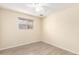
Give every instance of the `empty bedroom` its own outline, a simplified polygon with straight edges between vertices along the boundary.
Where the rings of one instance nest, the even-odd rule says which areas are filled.
[[[78,55],[79,53],[79,46],[78,48],[79,42],[79,4],[77,3],[0,3],[0,55]]]

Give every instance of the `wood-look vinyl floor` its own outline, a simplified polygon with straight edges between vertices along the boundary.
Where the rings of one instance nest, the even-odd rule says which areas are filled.
[[[70,52],[56,47],[43,42],[38,42],[30,44],[17,47],[4,50],[0,51],[0,55],[75,55],[75,54]]]

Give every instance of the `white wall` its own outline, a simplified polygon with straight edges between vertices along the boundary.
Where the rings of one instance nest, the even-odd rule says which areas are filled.
[[[2,34],[1,25],[2,25],[1,22],[1,8],[0,11],[0,46],[1,48],[1,43],[2,37],[1,32]]]
[[[41,20],[39,18],[25,14],[13,11],[5,9],[0,9],[0,27],[1,33],[0,34],[2,35],[0,35],[2,38],[0,40],[1,44],[0,42],[0,49],[9,48],[9,47],[13,47],[25,44],[28,44],[34,42],[40,41],[41,31],[41,27],[40,23],[41,25]],[[19,19],[16,17],[22,17],[34,20],[34,28],[29,30],[18,30],[17,26],[17,22],[15,22]]]
[[[77,7],[74,7],[61,11],[50,15],[43,20],[43,32],[44,32],[43,36],[44,36],[42,41],[47,42],[48,43],[62,48],[73,52],[79,54],[79,7],[75,6]]]

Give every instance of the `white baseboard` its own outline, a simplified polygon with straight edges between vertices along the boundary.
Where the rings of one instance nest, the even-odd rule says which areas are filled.
[[[69,51],[75,54],[79,55],[79,53],[77,53],[71,50],[60,46],[56,44],[52,44],[48,42],[44,41],[42,41],[48,44],[52,45],[65,50],[68,51]]]
[[[24,45],[26,45],[37,42],[41,42],[39,41],[32,41],[34,42],[25,43],[14,46],[10,46],[5,48],[1,48],[0,51],[3,50],[4,50],[17,47]],[[79,55],[79,54],[74,52],[75,51],[69,50],[71,49],[64,48],[56,44],[52,44],[48,42],[44,41],[41,41],[46,43],[52,45],[65,50],[69,51],[75,54]]]
[[[33,41],[31,42],[25,43],[14,46],[10,46],[5,48],[1,48],[0,51],[3,50],[4,50],[17,47],[24,45],[26,45],[37,42],[41,42],[39,41]]]

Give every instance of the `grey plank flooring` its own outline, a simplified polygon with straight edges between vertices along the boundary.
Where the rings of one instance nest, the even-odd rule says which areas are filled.
[[[30,44],[17,47],[4,50],[0,51],[0,55],[77,55],[75,54],[70,52],[56,47],[43,42],[38,42]]]

